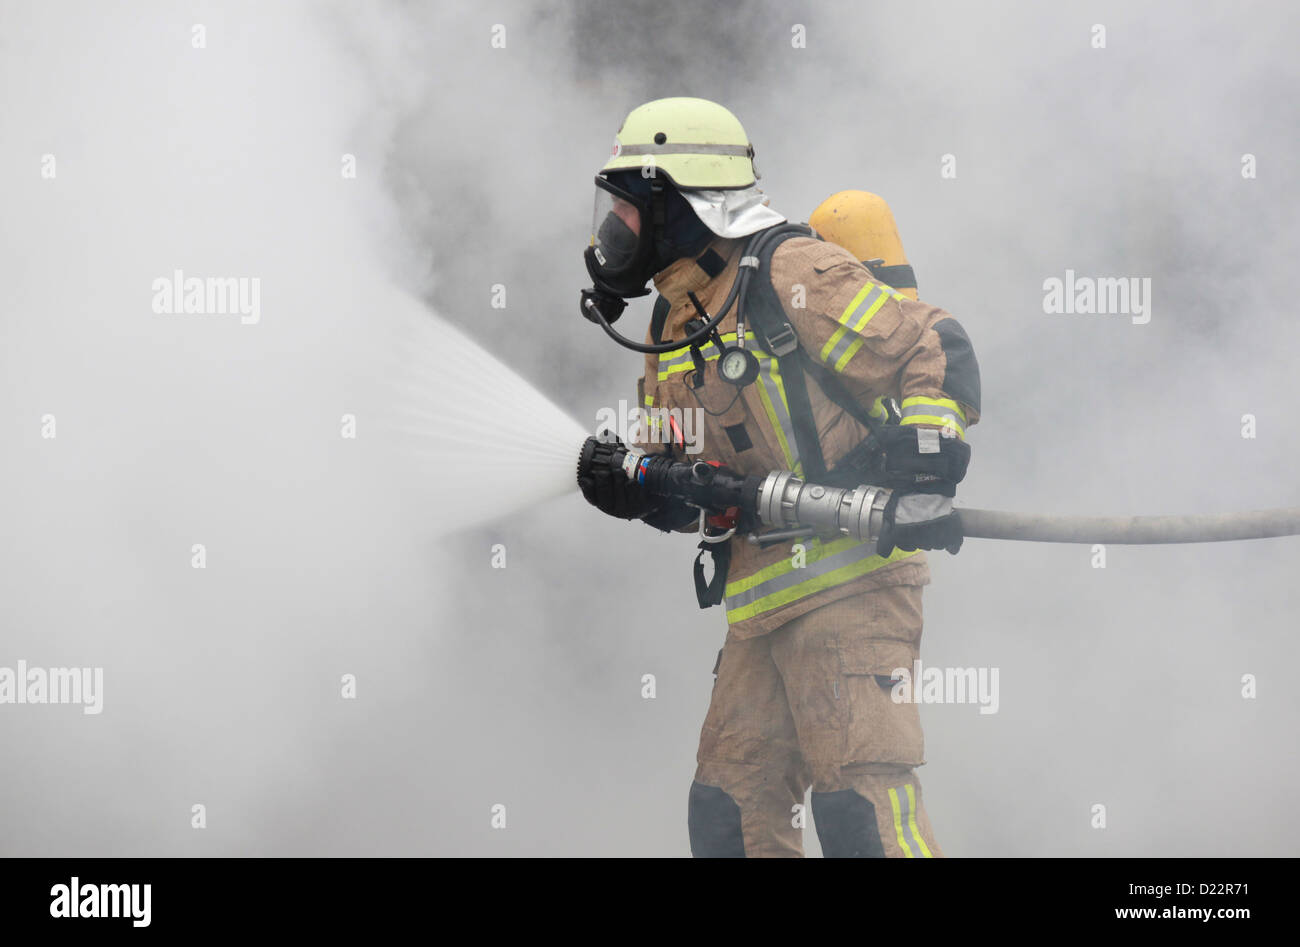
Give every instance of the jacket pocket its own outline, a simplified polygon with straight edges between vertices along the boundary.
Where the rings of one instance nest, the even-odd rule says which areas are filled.
[[[912,766],[924,763],[924,745],[917,704],[896,699],[905,696],[906,692],[899,684],[903,668],[910,677],[918,652],[915,646],[905,641],[869,638],[849,638],[840,640],[838,645],[843,689],[848,699],[849,719],[847,724],[845,763],[889,763]]]
[[[821,274],[839,266],[846,266],[851,267],[862,266],[861,262],[856,260],[848,251],[836,244],[828,242],[821,242],[805,250],[815,272]],[[866,276],[866,270],[864,266],[862,271]]]

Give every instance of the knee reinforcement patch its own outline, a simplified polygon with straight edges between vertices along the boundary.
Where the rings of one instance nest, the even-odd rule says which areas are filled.
[[[745,857],[740,808],[730,795],[719,788],[693,782],[690,789],[688,805],[688,828],[692,856],[699,858]]]
[[[871,802],[853,790],[847,790],[823,793],[812,792],[811,800],[815,826],[824,856],[828,858],[873,857],[884,858],[885,854],[876,819],[875,808]]]

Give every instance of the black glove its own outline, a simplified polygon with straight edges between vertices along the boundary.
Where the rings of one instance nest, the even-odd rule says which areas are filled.
[[[680,499],[672,498],[664,501],[642,517],[644,522],[663,532],[673,532],[697,521],[699,514],[698,508],[692,507]]]
[[[879,556],[890,556],[896,547],[905,551],[943,549],[955,555],[959,550],[964,539],[959,513],[953,509],[950,497],[927,493],[900,494],[895,491],[884,509],[884,524],[875,550]]]
[[[885,425],[874,436],[884,456],[883,463],[884,476],[880,485],[905,493],[937,494],[948,497],[955,496],[956,485],[965,476],[970,456],[970,447],[958,437],[932,429],[925,429],[910,425]]]
[[[653,498],[647,495],[640,484],[630,481],[621,469],[612,469],[602,464],[592,466],[587,475],[578,477],[578,483],[582,493],[588,502],[606,514],[622,519],[638,519],[651,512],[656,504]]]

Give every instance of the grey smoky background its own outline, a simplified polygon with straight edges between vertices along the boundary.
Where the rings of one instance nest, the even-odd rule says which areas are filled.
[[[573,495],[496,518],[501,491],[412,490],[373,431],[392,403],[382,370],[395,336],[384,316],[392,292],[414,292],[585,425],[632,393],[642,363],[576,314],[595,174],[626,111],[656,96],[695,95],[725,103],[746,125],[772,206],[798,221],[837,189],[871,189],[891,202],[924,299],[955,314],[971,333],[984,374],[984,410],[960,504],[1059,513],[1211,512],[1295,505],[1300,433],[1294,407],[1297,124],[1287,106],[1300,95],[1296,6],[1281,2],[1209,10],[1175,3],[437,4],[4,4],[0,5],[0,311],[3,315],[0,665],[103,666],[104,713],[88,718],[72,707],[0,706],[0,853],[10,855],[686,855],[685,798],[725,620],[693,601],[691,540],[604,518]],[[926,705],[925,803],[948,855],[1285,855],[1296,847],[1300,544],[1283,539],[1213,546],[1109,548],[1099,570],[1089,548],[969,541],[957,557],[933,553],[922,656],[927,665],[1000,668],[1000,710]],[[152,313],[149,283],[174,271],[261,279],[261,321]],[[1152,316],[1045,314],[1043,282],[1066,273],[1152,279]],[[487,450],[447,452],[446,470],[497,463]],[[448,530],[449,510],[477,507],[481,525]],[[476,399],[474,380],[439,409],[452,416]],[[639,334],[650,307],[640,302],[621,323]],[[342,412],[358,415],[357,441],[338,437]],[[1242,674],[1258,676],[1258,699],[1241,698]],[[357,699],[340,698],[341,675],[356,674]],[[657,699],[641,699],[641,675],[656,674]],[[207,569],[190,568],[192,544],[207,546]],[[341,155],[356,155],[357,179],[340,178]],[[207,806],[207,829],[189,827],[193,804]],[[489,568],[496,543],[507,547],[508,568]],[[57,178],[40,178],[43,154],[56,156]],[[493,284],[507,286],[507,308],[491,308]],[[40,437],[44,414],[57,417],[57,439]],[[507,829],[490,828],[496,803],[507,806]],[[1106,805],[1106,829],[1090,827],[1094,804]],[[1240,436],[1244,414],[1257,417],[1257,438]],[[1257,178],[1242,178],[1242,155],[1256,156]]]

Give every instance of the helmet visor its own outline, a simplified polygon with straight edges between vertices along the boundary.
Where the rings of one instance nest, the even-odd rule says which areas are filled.
[[[597,177],[594,203],[591,244],[600,267],[611,274],[623,271],[633,263],[643,239],[649,236],[644,202],[602,178]]]

